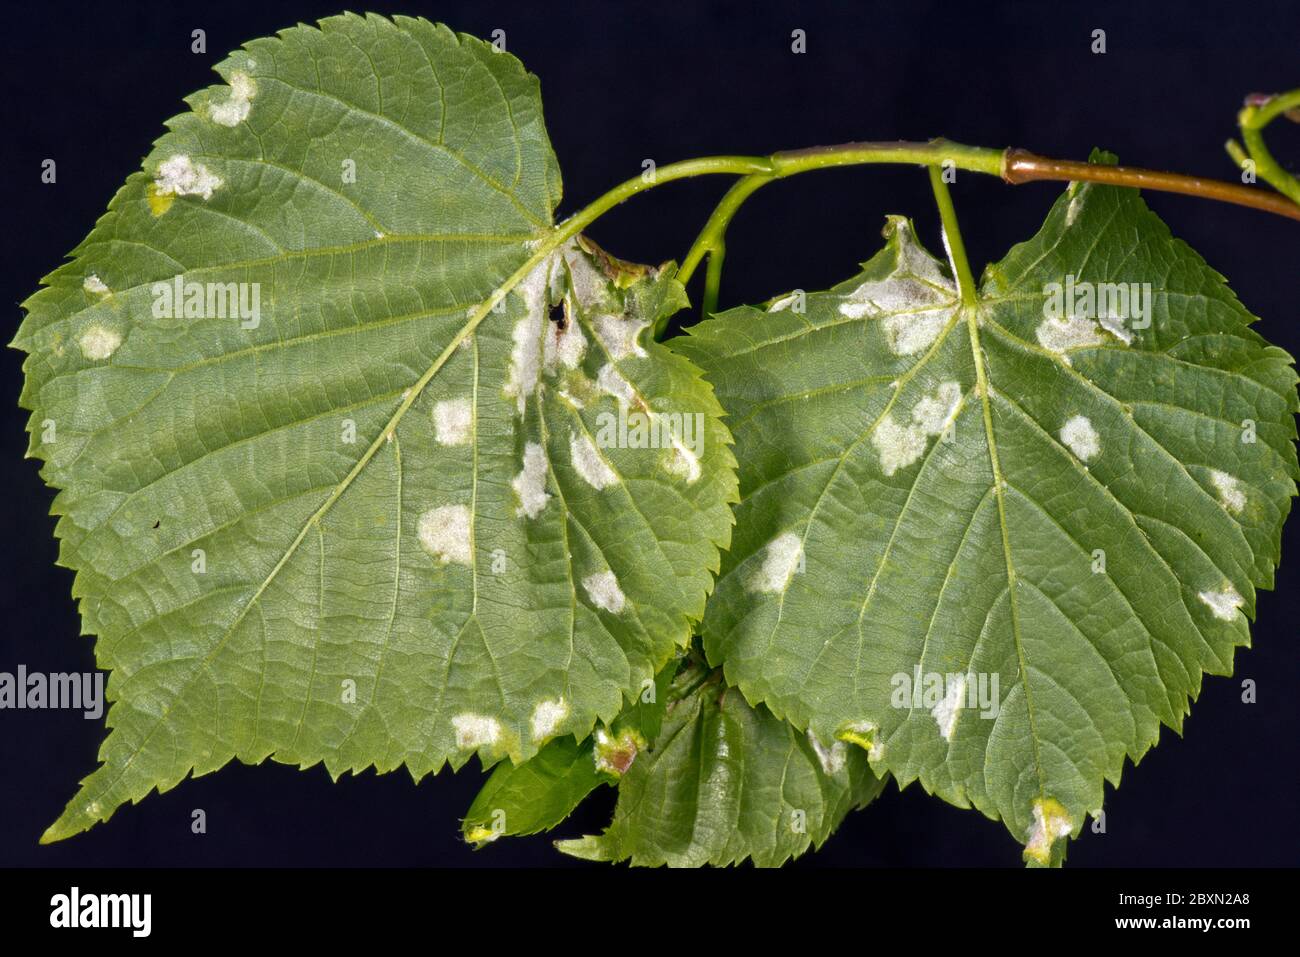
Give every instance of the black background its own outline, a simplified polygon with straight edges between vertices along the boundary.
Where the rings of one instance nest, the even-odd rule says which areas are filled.
[[[565,179],[564,216],[640,170],[646,157],[660,163],[712,153],[756,153],[845,140],[943,137],[984,146],[1014,145],[1079,160],[1101,145],[1128,163],[1233,179],[1223,148],[1244,93],[1300,87],[1300,9],[1281,4],[946,4],[925,2],[829,5],[445,2],[374,3],[376,12],[419,14],[482,37],[504,28],[509,49],[541,78],[548,127]],[[94,765],[103,725],[71,712],[0,711],[0,865],[570,865],[544,838],[509,840],[476,854],[459,841],[458,822],[482,779],[474,765],[414,784],[405,773],[329,780],[323,769],[233,766],[117,812],[110,823],[56,846],[38,847],[37,839]],[[0,38],[0,173],[7,222],[0,232],[0,268],[11,336],[22,300],[86,233],[188,92],[215,81],[209,67],[245,40],[341,11],[332,3],[37,5],[7,10]],[[1106,799],[1107,834],[1085,833],[1071,848],[1070,865],[1252,866],[1297,864],[1296,689],[1300,688],[1294,609],[1300,525],[1287,528],[1276,592],[1260,594],[1253,650],[1238,653],[1235,678],[1207,678],[1182,739],[1170,732]],[[816,289],[841,281],[878,248],[884,213],[911,214],[931,248],[938,248],[936,217],[925,174],[913,168],[874,167],[819,172],[768,187],[748,202],[731,229],[721,304],[758,300],[793,287]],[[25,452],[19,355],[0,354],[0,493],[4,500],[0,561],[0,671],[83,671],[93,667],[91,639],[80,637],[68,570],[56,568],[49,491]],[[1300,223],[1194,199],[1155,194],[1147,199],[1173,229],[1229,279],[1268,339],[1300,355],[1297,264]],[[893,784],[871,808],[851,816],[822,851],[795,865],[1019,865],[1019,847],[1001,824]],[[725,184],[714,178],[666,186],[609,214],[590,233],[618,256],[651,263],[683,255]],[[1035,232],[1059,185],[1007,186],[992,178],[960,173],[954,194],[975,271]],[[555,836],[592,832],[609,820],[612,791],[586,804]],[[1280,121],[1269,134],[1276,155],[1300,159],[1300,130]],[[58,161],[57,185],[40,184],[40,163]],[[189,832],[193,808],[207,811],[208,834]],[[207,54],[189,52],[194,28],[207,30]],[[1240,702],[1244,678],[1258,682],[1258,704]],[[807,54],[791,54],[794,28],[807,31]],[[1106,30],[1106,54],[1089,51],[1096,28]]]

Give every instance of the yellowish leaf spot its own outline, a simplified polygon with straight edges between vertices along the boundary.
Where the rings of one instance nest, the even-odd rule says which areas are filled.
[[[1051,798],[1039,798],[1034,800],[1033,809],[1034,820],[1027,836],[1024,854],[1025,860],[1044,865],[1050,864],[1051,850],[1056,841],[1071,833],[1072,825],[1067,811],[1059,802]]]

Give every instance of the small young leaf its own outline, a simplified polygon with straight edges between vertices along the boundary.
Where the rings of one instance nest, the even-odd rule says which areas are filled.
[[[593,744],[590,738],[580,743],[570,736],[550,742],[531,758],[518,766],[504,761],[496,767],[472,804],[462,824],[462,831],[467,841],[480,847],[503,836],[527,835],[550,829],[560,823],[598,786],[609,782],[608,777],[597,770],[593,755]]]
[[[920,248],[906,220],[890,218],[887,245],[853,280],[806,299],[806,314],[779,299],[767,310],[740,307],[695,327],[673,345],[703,366],[728,411],[742,467],[737,529],[703,627],[708,655],[747,696],[825,740],[854,740],[870,748],[873,768],[1004,820],[1033,864],[1058,860],[1062,844],[1102,802],[1104,780],[1117,785],[1126,756],[1136,762],[1157,740],[1161,723],[1179,729],[1204,673],[1230,674],[1234,647],[1247,644],[1256,588],[1271,587],[1283,522],[1295,490],[1295,377],[1291,358],[1250,330],[1251,317],[1216,273],[1162,224],[1133,190],[1073,184],[1052,210],[1040,234],[988,270],[975,306],[965,307],[947,270]]]
[[[649,340],[645,331],[685,299],[672,270],[624,265],[578,237],[559,247],[551,215],[560,195],[560,175],[544,129],[537,81],[511,55],[423,20],[344,16],[251,42],[217,67],[229,85],[196,92],[87,238],[34,296],[14,345],[28,352],[23,405],[32,410],[30,450],[55,488],[62,563],[78,571],[74,591],[113,700],[101,764],[44,838],[56,841],[107,819],[118,806],[240,758],[346,770],[408,768],[416,777],[471,758],[524,760],[555,736],[586,736],[598,719],[610,721],[691,635],[730,531],[735,465],[711,390],[688,360]],[[631,444],[617,427],[633,411],[655,424],[675,416],[694,425],[691,443]],[[44,439],[43,420],[57,422],[57,442]]]
[[[870,769],[862,751],[837,741],[825,746],[759,707],[750,707],[736,689],[726,687],[717,672],[669,704],[660,736],[653,748],[640,754],[619,782],[619,798],[612,824],[603,834],[556,842],[560,851],[589,860],[629,861],[636,866],[673,866],[730,865],[750,859],[759,867],[777,866],[823,843],[850,810],[865,806],[883,787]]]

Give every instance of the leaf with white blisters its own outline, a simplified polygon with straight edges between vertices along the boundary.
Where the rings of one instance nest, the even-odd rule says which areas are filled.
[[[217,67],[227,84],[195,93],[86,239],[30,300],[15,345],[28,353],[23,405],[33,411],[31,448],[56,496],[61,563],[77,570],[74,592],[113,699],[101,764],[44,838],[56,841],[108,818],[118,806],[238,759],[326,765],[331,773],[405,766],[417,777],[471,758],[524,760],[556,736],[587,735],[597,720],[612,720],[692,634],[730,530],[735,468],[713,393],[689,361],[652,342],[646,331],[686,299],[671,269],[624,265],[578,237],[563,243],[552,219],[561,180],[544,128],[537,81],[509,54],[421,19],[344,16],[251,42]],[[631,413],[687,429],[653,431],[659,442],[633,445],[616,426]],[[57,422],[57,441],[45,439],[44,420]]]
[[[1179,729],[1204,674],[1230,674],[1234,648],[1247,644],[1256,588],[1271,587],[1283,520],[1296,486],[1293,360],[1249,328],[1253,320],[1216,274],[1128,190],[1073,183],[1037,236],[988,270],[974,305],[963,305],[946,268],[920,248],[907,221],[891,217],[886,248],[847,283],[806,297],[806,311],[797,313],[781,298],[767,310],[745,307],[723,313],[672,344],[704,367],[727,411],[742,466],[737,529],[702,629],[709,656],[748,697],[824,740],[854,740],[870,749],[873,768],[1004,820],[1032,864],[1059,861],[1060,840],[1102,804],[1104,781],[1117,785],[1125,758],[1137,761],[1157,740],[1161,724]]]

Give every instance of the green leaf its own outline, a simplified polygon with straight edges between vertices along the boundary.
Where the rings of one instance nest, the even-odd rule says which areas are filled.
[[[883,789],[861,752],[838,741],[827,746],[778,719],[762,706],[750,707],[736,689],[727,687],[718,671],[704,681],[687,682],[684,696],[669,703],[660,735],[653,748],[640,753],[619,781],[619,797],[612,824],[603,834],[556,842],[562,852],[593,861],[628,861],[637,866],[691,866],[736,864],[749,859],[761,867],[777,866],[825,842],[849,811],[864,806]]]
[[[873,768],[1004,821],[1034,864],[1059,858],[1059,840],[1102,805],[1104,780],[1117,786],[1126,756],[1136,762],[1157,740],[1161,723],[1179,729],[1205,673],[1230,674],[1234,648],[1248,644],[1257,588],[1270,587],[1297,471],[1293,414],[1298,408],[1292,359],[1248,328],[1253,318],[1198,255],[1171,235],[1133,190],[1073,184],[1052,210],[1040,233],[987,271],[975,307],[963,307],[948,271],[919,246],[907,221],[891,217],[886,247],[853,279],[827,292],[782,298],[764,309],[740,307],[699,325],[673,344],[704,367],[728,413],[742,467],[737,528],[703,627],[708,655],[748,697],[824,739],[854,740],[870,749]],[[1131,303],[1128,322],[1072,298],[1074,319],[1048,319],[1056,282],[1084,284],[1150,283],[1148,326]]]
[[[610,781],[599,771],[594,760],[592,738],[581,742],[571,737],[550,741],[533,757],[519,765],[503,762],[496,767],[472,804],[462,824],[462,833],[468,842],[481,847],[503,836],[529,835],[552,828],[560,823],[597,787]]]
[[[74,592],[113,700],[101,764],[44,838],[56,841],[108,818],[116,807],[236,759],[326,766],[331,773],[405,766],[416,777],[471,758],[525,760],[550,738],[587,734],[598,719],[610,721],[691,635],[730,531],[735,467],[712,391],[689,361],[650,341],[645,331],[685,299],[672,270],[624,265],[579,238],[560,245],[552,219],[560,178],[543,124],[537,81],[513,58],[480,41],[418,19],[344,16],[251,42],[216,68],[228,84],[195,93],[87,238],[31,299],[15,345],[28,353],[23,405],[31,410],[31,448],[56,496],[61,563],[77,570]],[[606,428],[620,410],[698,421],[693,443],[637,448]],[[177,287],[193,311],[171,315],[166,299]]]

